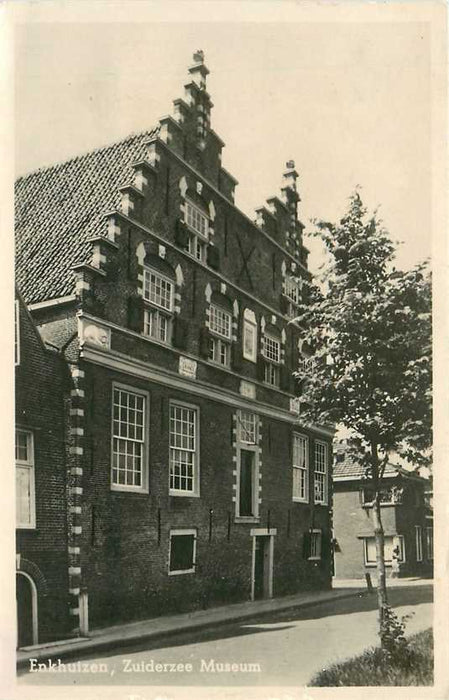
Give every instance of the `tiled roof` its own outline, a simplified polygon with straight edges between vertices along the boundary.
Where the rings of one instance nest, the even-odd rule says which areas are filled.
[[[131,164],[142,159],[145,152],[144,141],[157,134],[157,128],[136,135],[132,135],[117,143],[101,148],[59,164],[42,169],[17,179],[15,189],[16,281],[26,302],[30,303],[72,294],[74,290],[74,275],[71,269],[74,263],[87,262],[91,254],[91,244],[87,242],[92,235],[106,235],[105,213],[117,207],[120,201],[118,187],[131,181],[133,171]]]
[[[335,461],[333,468],[333,476],[334,480],[343,479],[348,479],[353,478],[354,480],[363,478],[365,471],[364,467],[346,454],[342,461]],[[392,464],[388,463],[385,469],[384,476],[388,477],[392,477],[396,476],[404,471],[399,467]]]

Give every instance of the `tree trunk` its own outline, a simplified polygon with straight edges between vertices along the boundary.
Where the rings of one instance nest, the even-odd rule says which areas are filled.
[[[380,494],[377,488],[373,508],[373,520],[375,537],[377,574],[378,580],[377,587],[379,631],[379,635],[381,636],[382,625],[384,618],[385,607],[388,605],[386,583],[384,551],[384,532],[381,517]]]
[[[379,630],[379,634],[382,644],[382,627],[385,616],[385,609],[388,604],[386,584],[384,548],[384,533],[381,515],[380,492],[382,478],[379,469],[379,461],[377,443],[373,441],[371,445],[372,469],[372,474],[375,490],[375,497],[373,507],[373,521],[376,547],[377,583],[378,612]]]

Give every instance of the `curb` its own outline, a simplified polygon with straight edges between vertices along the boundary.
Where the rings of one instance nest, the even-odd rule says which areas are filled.
[[[51,658],[62,659],[71,659],[84,657],[92,652],[105,651],[126,647],[152,640],[165,640],[171,637],[229,625],[230,623],[248,621],[255,618],[259,619],[289,610],[303,609],[337,600],[363,595],[370,595],[365,588],[351,590],[339,596],[331,596],[317,600],[310,600],[302,602],[294,602],[278,609],[252,610],[239,615],[226,617],[216,620],[204,620],[181,627],[164,630],[152,630],[136,633],[135,635],[118,639],[91,638],[84,643],[80,641],[68,643],[67,648],[58,650],[56,645],[32,651],[24,658],[17,660],[16,666],[17,670],[29,667],[30,659],[36,659],[40,663]]]

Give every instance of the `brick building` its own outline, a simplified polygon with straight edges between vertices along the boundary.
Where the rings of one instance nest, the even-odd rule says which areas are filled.
[[[393,547],[399,546],[399,576],[428,576],[432,574],[433,550],[433,520],[426,496],[428,481],[415,473],[389,463],[384,471],[385,487],[381,493],[381,515],[385,538],[385,553],[386,575],[391,576]],[[335,542],[334,555],[335,578],[363,578],[366,573],[376,574],[376,554],[372,513],[373,501],[373,492],[361,466],[337,449],[333,473],[333,521]]]
[[[221,166],[222,140],[210,127],[211,100],[206,88],[207,69],[201,52],[196,52],[183,99],[175,99],[173,116],[163,117],[154,129],[52,167],[45,168],[17,180],[17,281],[42,337],[59,348],[71,379],[66,408],[66,435],[68,592],[73,629],[87,628],[87,611],[92,625],[231,601],[286,594],[306,588],[331,586],[331,429],[302,426],[292,371],[308,362],[295,316],[303,281],[309,275],[298,210],[297,172],[289,161],[280,192],[259,209],[253,222],[234,205],[235,179]]]
[[[15,311],[16,321],[15,367],[16,409],[16,581],[18,632],[18,645],[23,646],[51,640],[68,632],[70,628],[68,600],[69,555],[67,533],[64,404],[64,392],[68,387],[67,368],[61,356],[52,348],[45,346],[22,299],[17,294]]]

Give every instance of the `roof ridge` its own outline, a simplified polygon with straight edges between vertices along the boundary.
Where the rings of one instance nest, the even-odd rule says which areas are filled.
[[[55,170],[69,164],[98,153],[106,151],[111,148],[116,147],[134,139],[146,135],[154,135],[159,132],[160,128],[161,127],[157,126],[150,129],[146,129],[139,132],[131,132],[125,137],[118,140],[78,154],[68,158],[68,159],[51,164],[43,166],[22,175],[21,175],[15,179],[15,184],[17,184],[28,179],[29,177],[47,172],[51,170]]]

